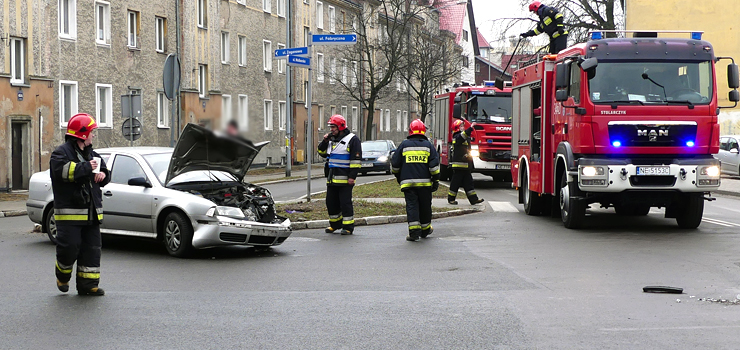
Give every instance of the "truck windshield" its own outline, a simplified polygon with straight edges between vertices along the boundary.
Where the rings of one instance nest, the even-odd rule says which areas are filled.
[[[589,82],[590,99],[596,104],[617,103],[664,104],[685,103],[689,105],[696,104],[707,104],[712,100],[713,86],[712,67],[710,61],[698,62],[636,62],[599,62],[595,75]]]
[[[509,96],[488,96],[482,95],[472,99],[469,106],[468,118],[470,122],[500,124],[510,124],[512,115],[511,116],[512,98]]]

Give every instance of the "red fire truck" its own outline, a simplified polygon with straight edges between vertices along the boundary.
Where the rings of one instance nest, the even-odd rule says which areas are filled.
[[[520,202],[528,215],[559,214],[566,228],[581,227],[589,204],[599,204],[605,208],[613,207],[618,215],[647,215],[652,207],[665,208],[665,218],[675,218],[681,228],[697,228],[701,222],[705,200],[711,200],[710,191],[718,189],[720,182],[719,162],[712,156],[719,150],[718,99],[715,65],[719,60],[732,58],[716,57],[711,43],[701,40],[701,32],[686,32],[691,38],[658,38],[658,32],[624,32],[625,38],[602,38],[600,33],[592,33],[591,40],[533,62],[521,63],[513,78],[513,124],[512,163],[513,186],[518,189]],[[733,60],[728,69],[729,100],[737,105],[740,95],[738,91],[738,69]]]
[[[507,87],[502,90],[495,88],[493,82],[485,82],[483,86],[461,86],[456,88],[454,92],[449,92],[435,96],[432,119],[433,141],[440,155],[441,169],[441,179],[449,179],[451,174],[449,147],[451,145],[453,132],[451,128],[454,118],[462,118],[465,122],[465,128],[469,127],[471,123],[476,122],[471,145],[471,155],[473,159],[474,172],[490,176],[496,181],[511,181],[510,161],[511,149],[511,88]]]

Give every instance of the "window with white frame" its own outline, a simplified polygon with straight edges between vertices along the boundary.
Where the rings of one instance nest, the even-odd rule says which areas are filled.
[[[222,32],[221,35],[221,61],[224,65],[229,63],[230,51],[230,46],[229,33],[227,32]]]
[[[60,126],[66,127],[69,120],[73,115],[77,114],[78,108],[78,83],[75,81],[71,81],[59,80],[59,106]]]
[[[475,72],[480,72],[480,63],[476,62],[475,65]]]
[[[351,118],[353,127],[354,127],[356,131],[358,127],[359,129],[359,120],[358,107],[354,107],[353,105],[352,110],[352,114]]]
[[[162,17],[155,17],[155,27],[156,47],[156,51],[161,53],[165,52],[166,44],[166,19]]]
[[[317,80],[320,84],[324,82],[324,55],[318,52],[317,57]]]
[[[280,73],[281,74],[286,72],[286,68],[287,60],[285,59],[281,59],[283,60],[278,60],[278,73]],[[277,46],[278,50],[287,48],[286,47],[284,44],[277,43],[279,44]]]
[[[335,84],[336,74],[336,58],[331,58],[330,73],[330,84]]]
[[[221,126],[224,130],[232,118],[232,110],[231,95],[222,95],[221,118]]]
[[[323,2],[317,0],[316,5],[316,25],[317,29],[322,29],[323,31],[324,23]]]
[[[272,101],[270,100],[264,100],[264,129],[267,130],[272,130],[273,128],[273,108]]]
[[[408,131],[409,124],[408,119],[408,111],[403,111],[402,123],[403,127],[403,131]]]
[[[396,131],[401,131],[402,129],[402,114],[401,110],[397,110],[397,116],[396,121],[397,119],[396,127]]]
[[[108,2],[101,1],[97,1],[95,4],[96,35],[96,44],[109,45],[110,43],[110,6]]]
[[[468,41],[468,32],[467,30],[463,30],[463,34],[462,36],[464,41]]]
[[[329,6],[328,9],[329,18],[330,24],[330,31],[331,33],[335,33],[336,29],[336,22],[335,13],[335,9],[333,6]]]
[[[247,40],[246,36],[239,35],[238,38],[238,47],[239,55],[238,60],[239,60],[238,64],[241,66],[246,66],[247,58]]]
[[[262,0],[263,7],[263,11],[269,13],[271,12],[271,0]]]
[[[10,38],[10,52],[11,62],[10,60],[11,77],[10,82],[12,83],[21,84],[25,82],[25,72],[26,68],[25,51],[25,39],[21,38]]]
[[[358,73],[357,69],[358,67],[358,63],[357,61],[353,61],[352,64],[351,81],[351,85],[352,87],[356,87],[357,85],[357,77]]]
[[[379,118],[379,131],[383,131],[384,129],[384,113],[382,109],[380,109]]]
[[[347,106],[341,106],[341,115],[346,118],[344,119],[346,120],[348,116],[347,112],[348,110]]]
[[[277,0],[277,13],[279,17],[285,17],[286,1],[287,0]]]
[[[242,131],[247,131],[248,129],[249,116],[248,107],[248,95],[238,95],[238,106],[237,110],[238,114],[239,129]]]
[[[206,96],[207,90],[207,81],[208,77],[207,72],[207,65],[203,65],[201,64],[199,65],[198,78],[198,89],[199,95],[202,99]]]
[[[336,115],[336,106],[330,106],[330,116],[332,116]]]
[[[95,118],[97,122],[100,127],[112,127],[112,86],[109,84],[95,84],[96,92],[96,114]]]
[[[304,105],[305,108],[308,109],[310,104],[308,90],[309,84],[308,86],[308,81],[304,81],[303,84],[303,94],[305,102]]]
[[[346,29],[346,15],[345,11],[341,10],[340,9],[339,22],[339,31],[340,33],[344,33]]]
[[[310,33],[310,29],[308,26],[304,26],[303,37],[304,46],[308,46]]]
[[[352,25],[353,33],[357,33],[358,29],[358,21],[357,16],[353,16],[352,21]]]
[[[59,37],[69,39],[76,39],[76,0],[59,0],[58,5],[58,23],[59,27],[58,29]]]
[[[385,131],[390,131],[391,119],[391,113],[389,109],[386,109],[385,112],[385,122],[384,120]]]
[[[325,126],[324,107],[323,105],[319,105],[318,108],[319,127],[319,129],[323,129]]]
[[[462,58],[462,63],[464,68],[469,68],[469,57],[465,55],[463,55]]]
[[[139,12],[129,10],[127,19],[128,29],[128,48],[138,48],[139,40]]]
[[[342,64],[342,72],[341,81],[343,85],[347,85],[348,80],[347,77],[348,72],[347,69],[348,69],[347,65],[348,61],[345,59],[343,59]]]
[[[278,102],[279,122],[279,130],[285,130],[286,128],[287,116],[287,105],[285,101],[280,101]]]
[[[157,124],[158,128],[169,128],[169,121],[171,117],[169,112],[169,108],[170,102],[167,98],[164,92],[159,91],[157,94]]]
[[[263,40],[263,65],[264,71],[269,72],[273,71],[272,70],[272,53],[271,42],[266,40]]]
[[[402,91],[401,82],[401,77],[398,75],[396,75],[396,88],[397,92],[401,92]]]
[[[197,2],[197,11],[198,21],[197,25],[202,28],[207,28],[207,24],[208,20],[207,15],[207,0],[196,0]]]

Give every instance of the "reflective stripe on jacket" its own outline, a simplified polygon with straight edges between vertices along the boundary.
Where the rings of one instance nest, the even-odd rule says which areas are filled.
[[[470,140],[474,129],[472,126],[463,131],[453,134],[453,139],[452,144],[451,155],[449,163],[452,168],[465,169],[472,168],[472,159],[469,154],[470,152]]]
[[[327,184],[338,185],[349,185],[349,178],[355,179],[361,166],[361,158],[362,152],[360,140],[356,135],[345,130],[343,135],[339,135],[341,138],[336,141],[324,140],[317,146],[317,151],[320,156],[328,158]]]
[[[568,34],[568,32],[565,28],[563,15],[556,8],[543,5],[538,9],[537,13],[540,19],[536,27],[528,33],[534,35],[538,35],[544,32],[548,34],[553,40],[561,35]]]
[[[397,178],[402,190],[407,188],[416,187],[431,187],[433,183],[439,181],[439,157],[436,150],[428,139],[423,135],[410,135],[407,139],[402,142],[394,153],[391,160],[392,172]]]

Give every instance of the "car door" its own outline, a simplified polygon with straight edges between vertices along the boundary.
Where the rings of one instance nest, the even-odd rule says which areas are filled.
[[[152,221],[152,209],[153,193],[152,189],[140,186],[129,186],[128,181],[132,178],[141,177],[148,178],[141,164],[133,157],[129,155],[117,154],[114,159],[111,171],[111,182],[103,188],[104,229],[155,233]]]
[[[736,137],[730,137],[728,143],[728,151],[726,154],[726,161],[728,168],[729,166],[728,172],[736,175],[740,175],[740,153],[738,153],[740,150],[740,145]]]
[[[721,165],[721,172],[724,173],[730,171],[730,170],[726,162],[729,138],[727,137],[721,137],[720,140],[720,146],[719,151],[716,156],[716,158],[720,161]]]

